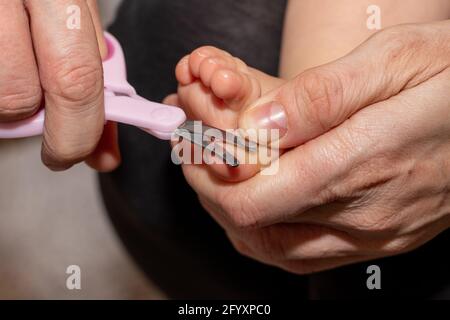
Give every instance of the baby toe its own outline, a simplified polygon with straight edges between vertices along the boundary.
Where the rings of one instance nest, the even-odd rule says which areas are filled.
[[[211,83],[211,89],[217,97],[223,100],[228,107],[233,110],[238,111],[250,101],[252,101],[260,97],[261,93],[261,88],[258,82],[249,74],[232,70],[218,70],[213,76]]]
[[[221,99],[226,100],[232,100],[237,99],[241,92],[243,83],[243,76],[233,70],[225,69],[220,69],[213,74],[211,78],[211,89],[216,96]]]
[[[187,85],[193,82],[195,79],[190,69],[189,62],[190,56],[188,55],[183,58],[179,62],[176,67],[175,74],[178,82],[183,85]]]
[[[207,87],[211,87],[211,82],[213,77],[218,71],[223,70],[234,70],[235,66],[232,61],[219,57],[213,57],[204,59],[200,67],[200,72],[199,76],[203,84]]]
[[[231,55],[225,51],[219,49],[215,47],[209,46],[204,46],[197,49],[191,53],[189,62],[192,74],[199,79],[200,75],[200,69],[202,64],[206,59],[215,57],[224,59],[227,57],[231,57]]]

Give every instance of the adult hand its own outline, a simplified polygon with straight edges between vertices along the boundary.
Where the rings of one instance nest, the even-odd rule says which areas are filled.
[[[76,163],[87,159],[89,164],[101,171],[110,171],[118,165],[120,158],[116,140],[116,129],[110,123],[102,138],[104,126],[104,117],[102,55],[106,55],[106,48],[103,38],[101,25],[95,0],[0,0],[0,87],[0,121],[4,122],[20,120],[31,116],[44,104],[46,109],[46,114],[42,154],[43,163],[53,170],[64,170]],[[69,6],[77,5],[80,9],[81,17],[80,29],[67,27],[67,22],[70,17]]]
[[[346,57],[334,62],[305,72],[282,87],[260,99],[243,113],[240,121],[242,128],[279,128],[283,134],[280,142],[281,148],[292,148],[279,158],[279,172],[272,176],[257,175],[250,179],[239,183],[228,183],[216,177],[205,166],[184,165],[183,170],[188,181],[198,193],[201,203],[224,228],[237,250],[243,254],[296,273],[309,273],[360,261],[402,253],[418,247],[450,226],[450,21],[424,25],[406,25],[390,28],[375,35]],[[279,107],[277,121],[270,121],[270,109],[274,103],[285,108],[285,121],[279,121]]]

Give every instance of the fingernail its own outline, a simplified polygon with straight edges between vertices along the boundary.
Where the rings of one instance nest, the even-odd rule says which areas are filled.
[[[246,129],[272,129],[279,130],[279,137],[281,138],[286,135],[287,131],[287,118],[286,113],[284,107],[280,103],[276,102],[271,102],[269,103],[252,108],[243,114],[243,118],[241,122]]]

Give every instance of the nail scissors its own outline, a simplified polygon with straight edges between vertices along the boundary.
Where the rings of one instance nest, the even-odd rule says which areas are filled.
[[[125,60],[123,51],[120,44],[116,38],[110,34],[105,32],[105,37],[108,49],[108,57],[103,61],[105,104],[105,120],[135,126],[156,137],[163,140],[171,140],[173,136],[182,138],[202,148],[211,148],[212,144],[208,136],[203,134],[213,127],[202,125],[200,131],[194,130],[195,122],[187,119],[183,110],[179,108],[149,101],[138,95],[135,90],[127,81]],[[0,123],[0,139],[11,139],[37,136],[43,133],[45,114],[44,108],[28,119],[10,123]],[[228,165],[234,167],[240,166],[238,160],[223,148],[211,150]],[[254,152],[255,146],[245,139],[234,134],[232,141],[234,145]],[[231,133],[216,128],[225,136],[230,137]]]

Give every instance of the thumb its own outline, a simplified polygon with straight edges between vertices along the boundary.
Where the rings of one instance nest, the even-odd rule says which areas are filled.
[[[444,48],[434,39],[436,35],[430,34],[428,24],[424,27],[409,25],[391,28],[376,34],[348,55],[334,62],[308,70],[289,81],[283,86],[267,94],[251,105],[241,113],[239,121],[240,129],[279,129],[279,148],[288,148],[297,146],[320,135],[341,124],[362,108],[387,99],[434,76],[449,66],[449,45]],[[440,31],[445,32],[446,24],[432,25],[435,33]]]

